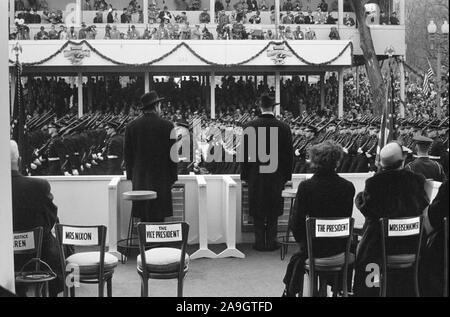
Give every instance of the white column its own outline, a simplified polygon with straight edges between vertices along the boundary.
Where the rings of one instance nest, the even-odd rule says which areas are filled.
[[[321,109],[324,109],[325,107],[325,73],[322,73],[320,76],[320,84],[321,102]]]
[[[343,24],[344,14],[344,0],[338,0],[338,13],[339,15],[338,20],[338,24],[342,25]]]
[[[278,34],[280,22],[280,0],[275,0],[275,33],[277,36],[277,40],[278,38]],[[268,5],[270,6],[269,3]]]
[[[78,26],[80,26],[83,21],[83,14],[82,0],[76,0],[76,10],[75,17],[76,15],[75,24]]]
[[[83,78],[82,73],[78,73],[78,116],[80,119],[83,115]]]
[[[210,99],[211,114],[211,118],[214,119],[216,118],[216,111],[215,107],[216,107],[215,88],[216,82],[215,77],[215,73],[213,72],[211,72],[210,77],[210,95],[211,101]]]
[[[209,0],[210,6],[210,24],[215,23],[215,0]]]
[[[405,106],[404,102],[406,102],[406,90],[405,75],[404,62],[403,64],[404,57],[400,63],[399,62],[400,80],[400,98],[401,100],[399,108],[400,112],[400,116],[401,118],[405,118]]]
[[[149,0],[143,0],[143,22],[144,24],[148,24],[149,22]]]
[[[15,13],[15,0],[9,0],[9,25],[13,26],[14,25]]]
[[[281,101],[281,78],[280,73],[278,70],[275,74],[275,101],[276,103],[280,103]],[[281,109],[280,105],[277,105],[275,108],[275,114],[276,116],[280,115],[280,109]]]
[[[10,126],[9,117],[10,119],[9,107],[5,106],[9,104],[9,93],[4,93],[0,96],[3,107],[0,107],[0,146],[4,150],[0,152],[0,208],[0,255],[0,285],[5,288],[13,292],[15,291],[14,280],[13,240],[12,210],[11,174],[10,151]],[[4,92],[8,91],[9,87],[9,68],[8,25],[8,1],[0,1],[0,89]]]
[[[150,90],[150,75],[148,71],[146,71],[145,74],[145,93],[148,93]]]
[[[344,116],[344,70],[343,68],[339,70],[339,83],[338,102],[338,117],[341,118]]]
[[[400,15],[399,19],[400,21],[400,25],[405,25],[405,20],[406,10],[405,1],[407,0],[400,0],[400,12],[398,12],[398,15]]]

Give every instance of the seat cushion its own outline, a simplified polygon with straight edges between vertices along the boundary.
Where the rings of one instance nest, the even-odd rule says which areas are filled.
[[[395,255],[387,256],[387,263],[389,267],[397,268],[404,268],[412,266],[415,262],[416,258],[415,254],[401,254],[399,255]]]
[[[168,273],[175,272],[179,271],[179,267],[181,254],[181,250],[176,248],[169,248],[162,247],[158,248],[153,248],[145,252],[146,265],[149,272],[160,273]],[[141,257],[139,254],[137,257],[137,264],[138,268],[142,270],[142,262]],[[189,263],[190,259],[188,254],[186,252],[185,259],[185,267],[187,267]]]
[[[66,264],[74,264],[79,266],[80,270],[80,274],[97,274],[99,269],[100,259],[100,252],[83,252],[74,254],[66,259]],[[118,263],[118,259],[114,256],[108,253],[105,253],[104,264],[104,271],[106,272],[113,271],[115,267],[116,267]]]
[[[330,257],[322,258],[316,258],[315,261],[315,269],[321,270],[322,269],[334,268],[338,268],[342,267],[345,263],[345,253],[341,253]],[[351,253],[349,255],[349,260],[348,264],[352,264],[355,260],[355,255]],[[310,262],[308,258],[305,262],[305,266],[309,268]]]

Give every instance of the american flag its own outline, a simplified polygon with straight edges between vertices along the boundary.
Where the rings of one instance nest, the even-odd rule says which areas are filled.
[[[427,96],[429,95],[430,91],[430,86],[429,86],[431,78],[434,76],[434,72],[428,59],[429,68],[427,72],[424,77],[423,86],[422,90],[424,95]]]
[[[12,139],[16,141],[18,145],[19,152],[22,158],[22,172],[25,172],[24,168],[25,168],[28,156],[27,149],[27,135],[26,118],[24,101],[23,92],[23,88],[21,79],[22,73],[22,67],[21,63],[17,60],[15,65],[16,67],[15,90],[14,103],[13,113],[12,134]]]

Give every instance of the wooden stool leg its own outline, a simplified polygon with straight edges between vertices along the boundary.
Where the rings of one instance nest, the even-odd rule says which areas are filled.
[[[72,286],[70,289],[70,297],[75,297],[75,286]]]
[[[107,282],[107,297],[112,297],[112,277],[108,279]]]
[[[105,281],[103,276],[102,279],[99,281],[98,286],[98,297],[104,297],[104,289]]]
[[[149,296],[148,291],[148,280],[144,278],[142,278],[141,287],[141,297],[147,297]]]
[[[310,297],[315,297],[316,289],[316,280],[314,272],[313,272],[310,270],[308,274],[309,276],[309,293]]]
[[[327,297],[327,278],[324,274],[318,276],[319,278],[319,297]]]
[[[184,274],[183,276],[179,276],[178,278],[177,297],[183,297],[183,288],[184,278]]]

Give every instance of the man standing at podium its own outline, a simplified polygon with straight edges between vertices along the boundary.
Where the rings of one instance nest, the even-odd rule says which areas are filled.
[[[178,180],[177,171],[177,163],[172,160],[170,155],[171,149],[176,140],[171,138],[171,133],[175,126],[170,122],[160,118],[161,108],[160,108],[163,98],[159,98],[155,90],[143,95],[141,99],[142,108],[144,115],[130,123],[127,127],[125,133],[125,138],[124,155],[127,177],[127,179],[132,181],[134,191],[144,190],[157,192],[157,200],[141,202],[133,202],[132,213],[134,217],[139,218],[144,222],[164,222],[165,218],[173,216],[172,196],[171,191],[173,184]]]
[[[243,152],[241,167],[241,180],[248,183],[249,211],[254,220],[255,240],[254,249],[260,251],[273,251],[279,248],[277,240],[277,233],[278,217],[283,214],[283,203],[282,192],[285,187],[285,183],[291,180],[293,159],[292,136],[289,126],[275,118],[274,107],[277,105],[269,95],[263,95],[260,100],[261,114],[257,119],[248,123],[244,127]],[[252,133],[257,138],[252,138]]]

